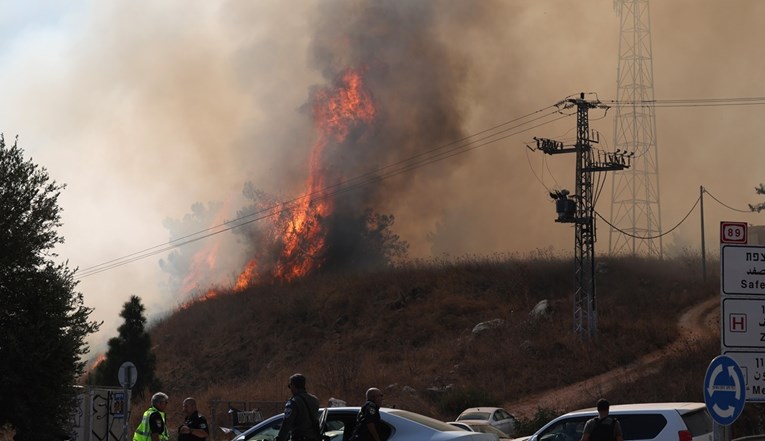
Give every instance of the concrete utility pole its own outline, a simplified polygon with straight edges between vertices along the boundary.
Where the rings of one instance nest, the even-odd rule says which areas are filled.
[[[600,151],[594,156],[591,144],[599,141],[597,134],[590,135],[588,113],[591,108],[604,107],[599,101],[586,101],[583,92],[579,98],[563,100],[564,108],[577,107],[577,139],[574,147],[566,147],[562,142],[543,138],[534,138],[537,143],[536,149],[542,151],[546,154],[576,153],[576,192],[573,199],[569,199],[567,189],[550,194],[556,201],[557,222],[575,224],[575,249],[576,279],[577,285],[575,290],[573,315],[574,321],[574,332],[581,337],[594,337],[597,333],[597,314],[595,288],[595,243],[596,239],[592,173],[627,169],[634,154],[617,150],[615,153]]]
[[[649,8],[649,0],[614,0],[614,6],[620,18],[619,60],[617,74],[617,102],[623,103],[615,107],[614,130],[614,148],[636,153],[631,169],[625,173],[613,174],[612,187],[609,249],[611,254],[645,255],[662,257],[662,232],[659,193],[658,155],[656,137],[656,118],[654,104],[654,89]],[[626,236],[622,231],[631,233]]]

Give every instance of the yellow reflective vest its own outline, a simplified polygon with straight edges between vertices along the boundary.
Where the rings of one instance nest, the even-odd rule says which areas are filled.
[[[141,422],[134,432],[133,441],[151,441],[151,431],[149,421],[150,416],[155,412],[159,412],[162,419],[164,428],[159,437],[161,441],[169,441],[169,435],[167,430],[166,417],[165,413],[160,411],[153,406],[144,412]]]

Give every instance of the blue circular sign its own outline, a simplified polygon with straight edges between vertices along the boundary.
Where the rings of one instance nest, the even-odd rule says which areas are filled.
[[[742,370],[735,360],[725,355],[720,355],[712,360],[707,370],[704,383],[704,399],[708,410],[714,421],[723,426],[727,426],[733,423],[742,412],[746,402],[746,385]]]

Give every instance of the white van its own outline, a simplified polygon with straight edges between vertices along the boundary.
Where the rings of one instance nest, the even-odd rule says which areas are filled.
[[[704,403],[686,402],[688,403],[651,403],[611,405],[608,415],[616,418],[620,423],[625,441],[645,440],[650,441],[713,441],[713,421]],[[580,441],[586,421],[598,415],[595,407],[567,413],[552,420],[530,437],[528,441]]]

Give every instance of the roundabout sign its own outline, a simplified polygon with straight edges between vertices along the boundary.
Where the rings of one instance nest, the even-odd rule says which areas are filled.
[[[742,412],[746,402],[746,386],[743,372],[735,360],[725,355],[720,355],[712,360],[707,370],[704,383],[704,399],[708,410],[714,421],[723,426],[727,426],[733,423]]]

